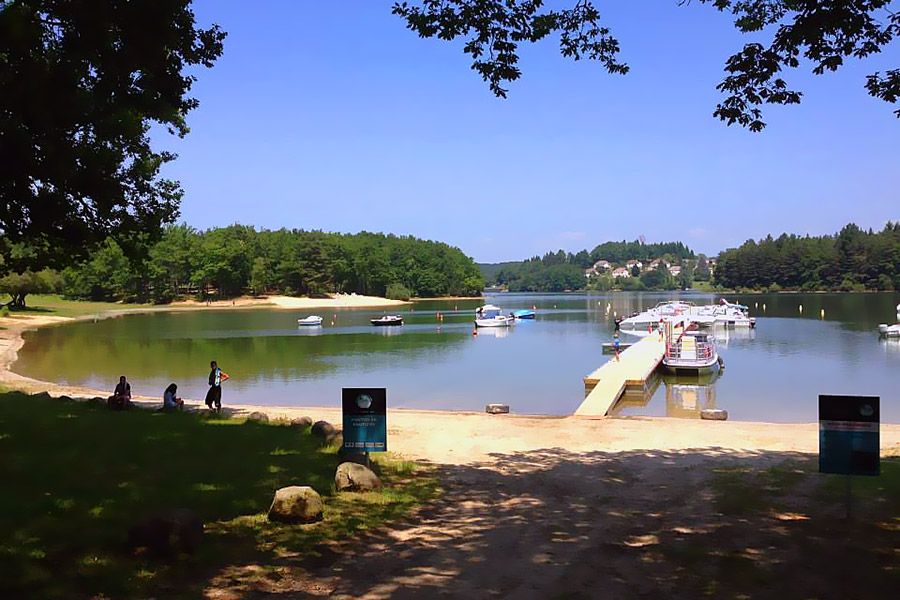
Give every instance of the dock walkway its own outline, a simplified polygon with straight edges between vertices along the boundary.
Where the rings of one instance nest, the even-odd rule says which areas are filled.
[[[665,342],[656,335],[648,335],[621,353],[619,361],[612,359],[584,378],[586,397],[574,414],[578,416],[606,416],[626,389],[633,386],[643,388],[663,358],[665,351]]]

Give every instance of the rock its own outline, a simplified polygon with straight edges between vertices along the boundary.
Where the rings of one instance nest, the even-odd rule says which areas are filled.
[[[335,440],[338,432],[333,425],[325,421],[316,421],[311,428],[311,433],[315,436],[319,437],[324,443],[330,443]]]
[[[722,421],[727,420],[728,414],[726,410],[720,409],[703,409],[700,413],[701,419],[708,420],[717,420]]]
[[[264,413],[259,411],[255,411],[250,413],[247,418],[247,422],[257,423],[262,424],[268,424],[269,420],[268,416]]]
[[[91,404],[106,404],[107,400],[106,398],[98,397],[93,397],[87,401]]]
[[[290,421],[291,427],[302,429],[311,426],[313,422],[311,418],[307,416],[302,416],[304,417],[295,418]]]
[[[52,400],[53,399],[51,395],[47,392],[46,391],[38,393],[31,395],[32,399],[40,401],[48,400]]]
[[[510,412],[509,405],[503,404],[487,404],[485,408],[486,413],[491,414],[506,414]]]
[[[342,444],[338,451],[338,455],[342,462],[349,462],[368,466],[368,458],[364,452],[360,452],[356,450],[345,448]]]
[[[195,512],[189,509],[179,508],[154,515],[142,520],[130,528],[128,534],[128,545],[132,548],[147,548],[150,552],[162,556],[176,554],[181,552],[192,553],[198,549],[202,541],[204,530],[203,522]]]
[[[335,478],[335,486],[338,491],[368,491],[380,489],[382,485],[380,480],[376,474],[366,466],[352,462],[344,462],[339,465],[336,471]]]
[[[56,399],[61,402],[71,402],[74,400],[70,396],[64,395],[61,396]]]
[[[268,513],[268,520],[286,523],[311,523],[322,519],[324,505],[320,495],[312,488],[308,486],[290,486],[277,490]]]

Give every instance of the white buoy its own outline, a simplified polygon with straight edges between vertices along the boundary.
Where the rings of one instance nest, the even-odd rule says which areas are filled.
[[[825,317],[825,311],[826,310],[822,309],[820,311],[820,318],[824,319]]]
[[[766,309],[766,305],[764,302],[762,309],[763,307],[763,311],[767,310]]]
[[[801,303],[799,306],[799,311],[802,315],[803,309],[803,307]]]
[[[755,302],[754,305],[755,308],[758,308],[758,302]]]

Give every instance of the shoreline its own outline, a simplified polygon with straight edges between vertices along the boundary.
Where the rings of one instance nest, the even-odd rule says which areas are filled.
[[[775,423],[744,421],[709,421],[660,417],[610,417],[600,418],[540,415],[489,415],[481,412],[395,408],[388,411],[389,450],[407,458],[445,464],[462,464],[491,460],[498,455],[556,448],[572,452],[606,451],[619,452],[638,450],[679,451],[701,448],[752,454],[771,451],[818,452],[818,423]],[[55,397],[66,396],[81,400],[108,396],[110,392],[33,379],[14,372],[11,367],[24,343],[23,332],[78,321],[152,312],[212,309],[244,309],[270,305],[258,303],[217,306],[198,303],[173,307],[114,310],[76,317],[25,315],[0,319],[0,386],[31,394],[45,392]],[[230,403],[226,393],[224,410],[228,415],[240,416],[260,411],[274,421],[306,416],[341,426],[341,408],[336,406],[266,406]],[[900,455],[900,424],[881,423],[882,455]],[[134,396],[134,403],[138,408],[153,409],[161,406],[161,397]],[[189,411],[205,411],[203,401],[184,399]]]

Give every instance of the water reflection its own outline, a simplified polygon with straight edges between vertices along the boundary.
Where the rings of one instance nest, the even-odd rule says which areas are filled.
[[[705,376],[689,378],[680,377],[671,379],[665,376],[666,415],[670,417],[685,418],[700,418],[701,410],[716,408],[716,387],[714,383],[720,377],[719,372]]]
[[[508,337],[513,327],[489,327],[487,328],[479,328],[477,331],[477,338],[494,338],[499,339]]]

